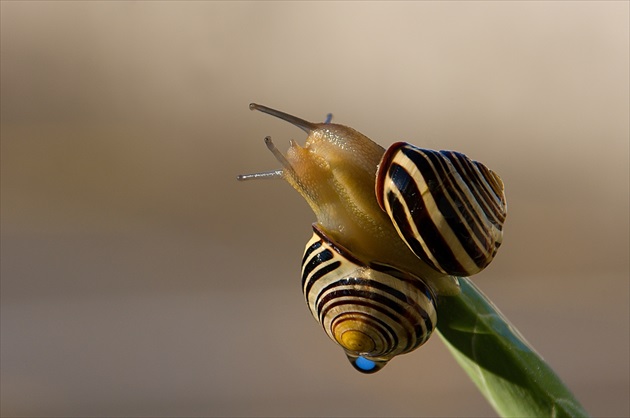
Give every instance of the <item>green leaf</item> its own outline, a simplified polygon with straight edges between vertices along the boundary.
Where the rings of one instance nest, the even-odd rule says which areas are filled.
[[[458,296],[440,297],[438,328],[440,334],[453,355],[497,412],[502,416],[572,417],[589,415],[561,380],[539,355],[480,290],[467,278],[459,278],[462,291]]]

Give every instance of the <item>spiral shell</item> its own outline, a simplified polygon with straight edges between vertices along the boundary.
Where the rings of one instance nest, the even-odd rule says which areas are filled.
[[[427,341],[436,325],[437,319],[435,298],[430,288],[417,277],[388,266],[376,264],[367,265],[354,258],[348,250],[333,242],[314,224],[312,239],[307,243],[302,263],[302,287],[308,307],[316,320],[320,322],[330,338],[344,348],[350,361],[357,370],[366,373],[378,371],[394,356],[412,351]]]
[[[438,271],[449,275],[470,276],[483,270],[493,259],[502,241],[502,230],[506,215],[506,202],[503,183],[499,176],[482,164],[454,151],[438,151],[422,149],[406,143],[399,142],[391,146],[384,155],[378,170],[376,182],[376,195],[380,206],[388,215],[402,238],[418,257]]]

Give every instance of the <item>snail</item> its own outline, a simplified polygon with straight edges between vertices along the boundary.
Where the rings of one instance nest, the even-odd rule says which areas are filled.
[[[385,149],[354,129],[330,122],[331,114],[324,123],[313,123],[262,105],[250,104],[250,108],[280,118],[300,128],[309,135],[303,148],[292,140],[286,155],[280,152],[269,137],[264,138],[266,145],[282,165],[281,169],[237,176],[239,180],[283,178],[303,196],[316,215],[312,237],[306,245],[302,263],[302,289],[309,309],[331,339],[343,348],[351,364],[362,373],[373,373],[381,369],[394,357],[414,350],[428,340],[437,324],[437,301],[440,296],[456,294],[459,290],[456,276],[468,276],[481,272],[492,260],[501,244],[507,204],[502,179],[484,165],[454,151],[434,151],[399,142]]]

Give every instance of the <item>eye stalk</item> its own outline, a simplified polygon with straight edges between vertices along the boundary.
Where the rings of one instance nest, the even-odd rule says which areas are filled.
[[[251,110],[257,110],[264,113],[274,116],[278,118],[286,121],[301,129],[308,134],[317,128],[317,124],[312,123],[305,120],[297,117],[278,110],[254,103],[250,103],[249,108]]]

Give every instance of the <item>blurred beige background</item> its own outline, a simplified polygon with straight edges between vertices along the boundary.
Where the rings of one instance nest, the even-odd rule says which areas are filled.
[[[407,2],[403,3],[201,2],[1,2],[1,185],[2,189],[1,330],[1,411],[4,416],[491,416],[495,414],[436,337],[418,351],[399,358],[373,377],[357,374],[308,313],[299,286],[299,261],[314,218],[306,204],[283,182],[236,183],[236,174],[278,167],[261,140],[271,134],[282,149],[291,137],[303,142],[304,133],[287,124],[247,109],[252,100],[317,122],[333,111],[336,122],[354,127],[385,146],[403,139],[424,147],[459,150],[497,170],[506,182],[509,210],[504,244],[492,266],[475,280],[547,360],[594,416],[629,416],[629,133],[628,2]]]

